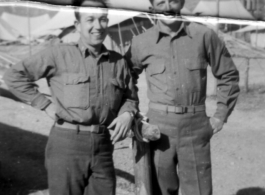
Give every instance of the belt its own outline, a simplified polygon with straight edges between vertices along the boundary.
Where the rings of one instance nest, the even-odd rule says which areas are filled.
[[[55,123],[56,128],[57,127],[68,129],[70,129],[78,131],[85,131],[93,133],[99,133],[97,134],[103,133],[107,131],[108,131],[107,127],[103,125],[87,125],[75,124],[64,121],[60,119]]]
[[[150,102],[149,104],[149,108],[150,108],[167,112],[178,113],[176,114],[193,113],[198,112],[205,111],[205,105],[191,106],[173,106],[161,104]]]

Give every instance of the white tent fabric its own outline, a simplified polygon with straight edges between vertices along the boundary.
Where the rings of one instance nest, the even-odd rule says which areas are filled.
[[[35,36],[41,36],[47,34],[47,32],[58,29],[68,27],[74,25],[75,18],[74,17],[74,9],[70,8],[61,8],[56,15],[52,18],[44,25],[35,30],[32,31],[32,35]]]
[[[16,37],[11,33],[4,27],[1,25],[1,22],[0,25],[0,40],[3,40],[12,41],[16,40],[17,37]]]
[[[240,34],[244,34],[250,37],[250,42],[253,47],[258,47],[265,48],[265,26],[258,26],[250,25],[243,28],[233,32],[234,33]]]
[[[241,0],[220,0],[219,5],[219,17],[228,18],[232,18],[236,19],[237,18],[243,19],[254,20],[254,17],[245,9],[240,1]],[[198,14],[204,16],[216,16],[217,14],[217,2],[213,0],[201,0],[198,4],[193,11],[193,13],[197,15]]]
[[[149,0],[117,0],[108,0],[108,7],[118,9],[127,9],[131,10],[148,11],[149,9],[149,7],[151,7]]]
[[[13,28],[17,30],[22,36],[28,36],[29,32],[29,26],[28,26],[30,23],[30,29],[33,30],[34,30],[42,25],[44,25],[50,18],[48,14],[45,14],[41,16],[35,17],[29,17],[31,18],[15,15],[6,12],[2,14],[1,18],[6,22]]]
[[[240,33],[254,31],[265,30],[265,26],[256,26],[251,25],[247,26],[236,31],[233,32],[235,33]]]
[[[251,33],[250,36],[251,45],[255,47],[258,47],[265,48],[265,33],[263,32],[259,32],[261,33]]]
[[[74,13],[74,9],[70,8],[62,8],[51,20],[41,27],[32,32],[32,36],[36,37],[44,35],[53,30],[59,29],[67,27],[74,25],[75,18]],[[125,11],[119,10],[109,10],[108,14],[109,20],[109,26],[111,26],[119,23],[140,14],[140,12]],[[90,11],[96,11],[99,9],[95,8],[84,8]]]
[[[137,10],[140,11],[150,11],[151,4],[149,0],[115,0],[108,0],[108,8],[121,9]],[[181,13],[185,15],[189,15],[193,13],[192,12],[188,10],[188,9],[184,7],[181,11]]]
[[[11,27],[10,26],[10,25],[0,18],[0,40],[14,41],[18,38],[19,34],[16,30]]]

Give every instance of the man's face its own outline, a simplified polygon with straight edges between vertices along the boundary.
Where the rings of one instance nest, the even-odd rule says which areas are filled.
[[[80,34],[82,40],[86,42],[86,44],[93,46],[96,46],[102,44],[107,34],[108,20],[107,16],[107,11],[105,10],[97,9],[93,9],[93,13],[89,13],[92,12],[88,10],[84,7],[79,9],[80,17],[80,21],[77,21],[75,25],[77,30]]]
[[[153,0],[152,7],[153,5],[153,9],[156,13],[160,13],[166,15],[166,16],[161,18],[161,20],[165,25],[169,25],[175,22],[176,22],[176,15],[178,15],[180,14],[180,10],[183,8],[184,2],[186,0]]]

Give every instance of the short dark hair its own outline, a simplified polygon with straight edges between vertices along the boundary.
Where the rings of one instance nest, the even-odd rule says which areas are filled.
[[[96,2],[101,4],[103,5],[99,7],[103,8],[107,8],[107,4],[106,4],[105,0],[74,0],[74,1],[73,5],[76,6],[75,11],[75,17],[77,21],[80,21],[80,16],[79,7],[81,7],[83,3],[87,2],[85,1]]]
[[[154,0],[149,0],[152,5],[153,5]],[[185,1],[186,0],[183,0],[183,6]]]

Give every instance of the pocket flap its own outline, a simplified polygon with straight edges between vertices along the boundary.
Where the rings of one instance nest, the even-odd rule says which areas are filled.
[[[90,78],[88,75],[77,73],[67,73],[63,75],[63,78],[66,85],[73,85],[82,83],[89,82]]]
[[[193,70],[206,69],[207,68],[207,64],[208,64],[205,59],[198,59],[194,60],[190,59],[185,59],[184,64],[185,62],[185,66],[188,68],[186,69]]]
[[[148,66],[148,70],[150,74],[150,76],[158,74],[162,74],[165,70],[165,65],[164,60],[159,60],[159,59],[149,65]]]
[[[125,88],[125,84],[124,81],[121,80],[116,78],[110,78],[110,83],[111,83],[115,86],[120,87],[118,88],[124,89]]]

